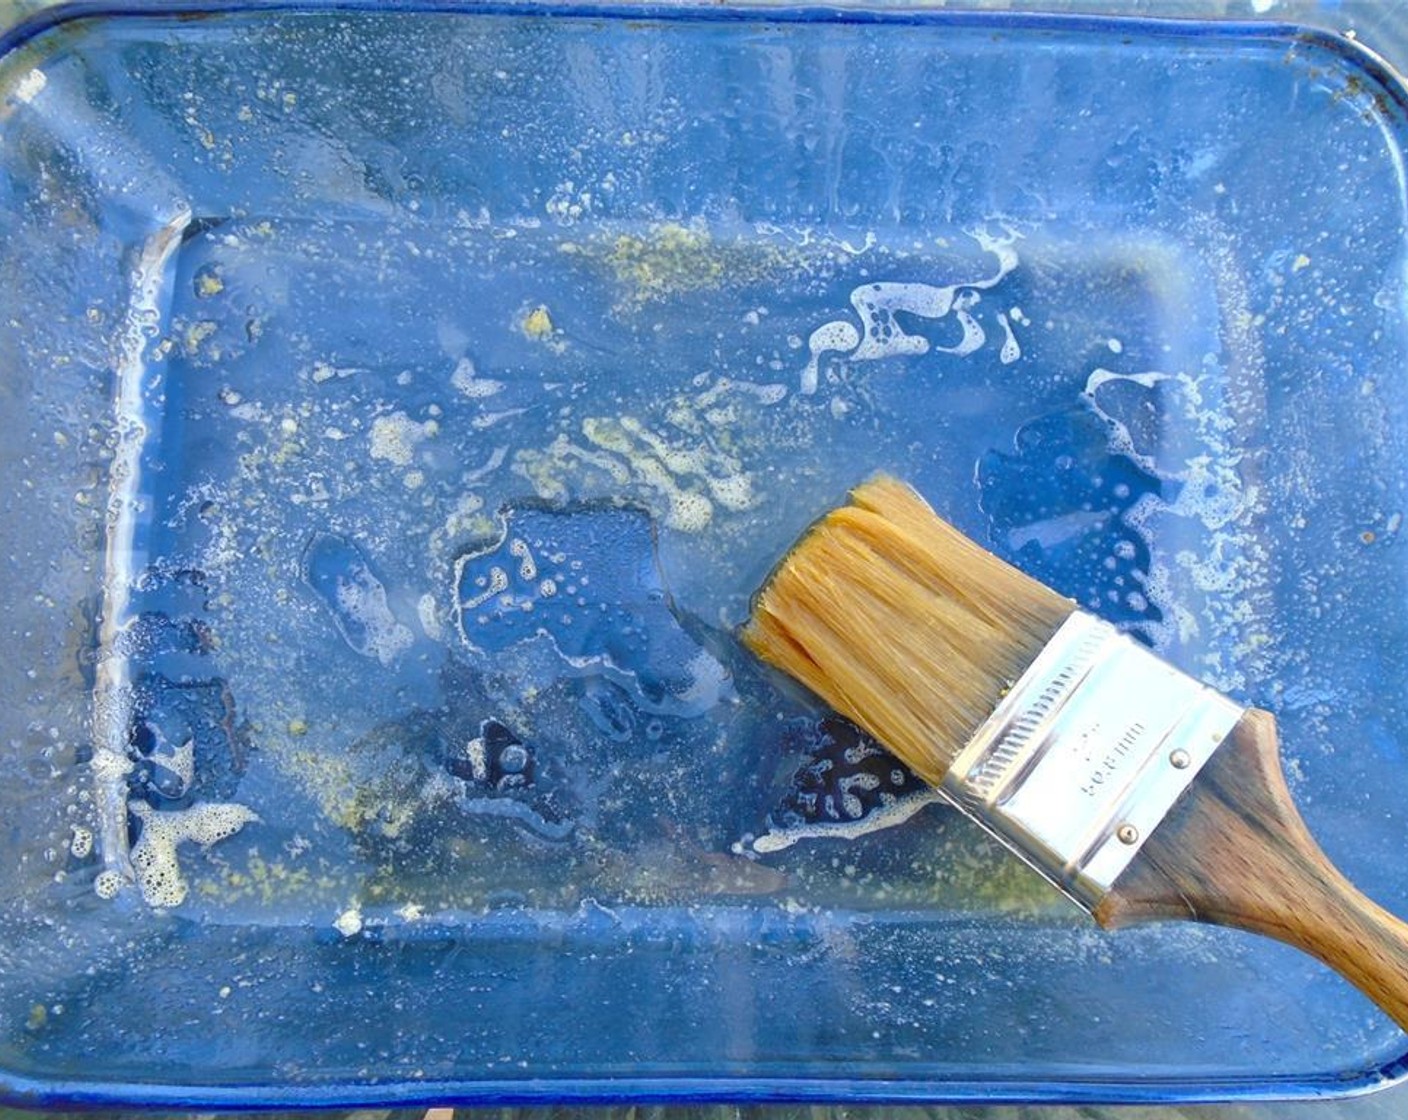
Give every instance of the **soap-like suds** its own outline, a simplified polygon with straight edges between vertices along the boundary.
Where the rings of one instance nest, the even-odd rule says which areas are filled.
[[[414,643],[414,637],[410,630],[396,619],[390,607],[384,586],[372,576],[368,569],[363,568],[337,583],[336,596],[337,608],[362,628],[363,638],[359,652],[373,656],[384,665],[389,665]]]
[[[18,82],[12,95],[13,99],[22,103],[30,103],[42,92],[47,85],[47,77],[41,70],[32,69]]]
[[[807,345],[811,356],[801,375],[800,392],[809,395],[815,393],[818,387],[821,360],[827,353],[852,351],[861,345],[861,334],[851,322],[838,320],[824,324],[813,331],[808,340]]]
[[[1089,375],[1084,394],[1090,405],[1109,425],[1111,450],[1128,456],[1152,473],[1179,483],[1173,500],[1144,502],[1126,517],[1132,527],[1147,535],[1143,522],[1155,513],[1191,519],[1202,527],[1198,548],[1179,548],[1170,558],[1178,576],[1206,597],[1197,618],[1174,605],[1168,592],[1168,575],[1156,566],[1140,594],[1161,605],[1181,640],[1202,634],[1207,648],[1197,674],[1222,691],[1239,692],[1246,684],[1244,665],[1265,655],[1265,639],[1255,622],[1269,611],[1262,603],[1268,578],[1263,544],[1243,527],[1256,513],[1261,499],[1257,487],[1247,485],[1242,472],[1243,455],[1234,421],[1218,403],[1205,400],[1205,392],[1222,391],[1218,382],[1187,374],[1152,371],[1124,373],[1101,368]],[[1119,381],[1159,392],[1163,420],[1155,446],[1143,446],[1101,391]]]
[[[77,859],[86,859],[93,849],[94,839],[92,830],[82,826],[73,826],[69,849],[73,857]]]
[[[1020,345],[1016,338],[1007,315],[1000,312],[997,317],[1004,333],[1004,340],[999,355],[1000,362],[1005,365],[1010,364],[1020,359],[1022,353]]]
[[[177,850],[182,843],[193,842],[203,847],[209,847],[238,833],[247,824],[260,818],[251,809],[236,803],[200,803],[183,810],[159,812],[144,802],[129,802],[129,811],[141,822],[141,835],[131,851],[131,859],[144,900],[154,908],[168,908],[180,905],[188,894],[188,886],[181,872]]]
[[[451,385],[467,398],[476,400],[494,396],[505,388],[504,382],[488,378],[479,377],[474,363],[469,357],[460,359],[451,375]]]
[[[801,840],[812,838],[844,839],[849,840],[880,830],[896,826],[908,820],[927,805],[937,803],[940,799],[937,793],[900,799],[856,821],[817,823],[772,830],[751,840],[751,849],[758,854],[769,854],[789,848]]]
[[[1111,427],[1111,450],[1127,455],[1149,471],[1181,482],[1178,496],[1169,508],[1175,513],[1196,518],[1210,530],[1218,530],[1236,520],[1245,510],[1246,496],[1238,469],[1239,455],[1228,441],[1229,420],[1204,406],[1202,379],[1185,374],[1156,371],[1124,373],[1098,368],[1089,375],[1083,395]],[[1192,445],[1184,449],[1181,463],[1169,463],[1166,451],[1156,463],[1154,449],[1139,446],[1124,422],[1101,407],[1100,390],[1111,382],[1126,381],[1150,390],[1167,384],[1170,388],[1171,407],[1178,408],[1180,427],[1193,435]]]
[[[519,577],[525,581],[531,581],[537,579],[537,564],[527,543],[521,539],[515,538],[510,541],[509,548],[510,555],[519,560]]]
[[[429,592],[420,597],[417,603],[417,614],[423,632],[431,641],[440,641],[442,636],[442,628],[439,620],[434,596]]]
[[[117,897],[125,883],[121,874],[114,870],[105,870],[96,876],[94,883],[94,890],[98,897],[104,900],[111,900]]]
[[[631,416],[618,418],[586,417],[580,426],[588,446],[582,447],[561,434],[545,451],[521,451],[514,462],[518,472],[530,481],[541,498],[561,501],[569,495],[561,479],[565,465],[575,460],[603,470],[617,488],[634,485],[644,489],[668,527],[685,532],[700,532],[713,522],[717,507],[738,512],[757,504],[752,479],[739,460],[700,441],[673,434],[667,437]]]
[[[490,568],[488,579],[481,577],[475,582],[479,593],[462,601],[460,610],[474,610],[509,588],[509,575],[502,567],[494,566]]]
[[[971,310],[980,300],[980,295],[974,291],[964,291],[955,298],[953,304],[953,312],[961,327],[962,334],[958,343],[951,347],[935,346],[931,348],[937,352],[951,354],[958,357],[965,357],[981,348],[986,341],[986,333],[975,317],[971,314]]]
[[[617,421],[589,417],[583,424],[583,433],[593,445],[626,458],[632,477],[668,500],[667,526],[688,532],[699,532],[713,520],[715,500],[729,509],[747,509],[753,502],[751,481],[737,461],[703,446],[671,443],[630,416]]]
[[[334,928],[345,938],[350,938],[361,932],[364,926],[364,920],[359,906],[353,905],[340,913],[333,923]]]
[[[981,291],[994,287],[1020,263],[1014,244],[1019,235],[1009,229],[997,237],[979,229],[971,234],[983,249],[997,257],[997,269],[990,275],[944,285],[917,282],[873,281],[853,289],[849,300],[858,324],[850,320],[835,320],[813,330],[808,342],[810,357],[800,376],[800,391],[807,396],[816,392],[824,362],[830,354],[843,354],[847,361],[857,362],[928,354],[931,350],[963,358],[983,347],[987,334],[971,311],[981,299]],[[901,314],[935,323],[953,315],[962,331],[959,341],[951,346],[936,346],[928,337],[906,331],[895,316]],[[1002,361],[1009,363],[1021,355],[1007,317],[999,316],[1005,331]]]
[[[413,420],[403,412],[398,411],[376,417],[372,422],[370,436],[370,453],[372,458],[389,462],[397,466],[409,466],[413,461],[417,445],[438,432],[438,423],[433,420],[418,422]]]

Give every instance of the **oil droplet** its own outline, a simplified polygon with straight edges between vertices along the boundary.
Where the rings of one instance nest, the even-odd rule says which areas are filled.
[[[540,341],[550,338],[554,332],[554,325],[548,310],[545,305],[537,305],[526,314],[521,323],[522,332],[530,339]]]

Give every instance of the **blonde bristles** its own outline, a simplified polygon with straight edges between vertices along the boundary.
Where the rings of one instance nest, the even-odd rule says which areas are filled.
[[[885,744],[924,779],[938,785],[956,755],[1073,609],[1074,604],[987,552],[941,520],[911,488],[884,475],[854,490],[851,504],[831,512],[803,537],[758,594],[743,639],[758,656],[788,673]]]

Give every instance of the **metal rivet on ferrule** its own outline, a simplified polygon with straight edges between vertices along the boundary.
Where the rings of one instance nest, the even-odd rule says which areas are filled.
[[[1030,860],[1046,877],[1088,911],[1096,911],[1121,876],[1188,788],[1190,781],[1244,715],[1244,708],[1169,665],[1128,635],[1095,616],[1076,609],[1071,613],[954,759],[940,785],[944,796]]]

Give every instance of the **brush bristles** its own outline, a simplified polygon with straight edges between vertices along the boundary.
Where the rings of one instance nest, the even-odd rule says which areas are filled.
[[[851,504],[833,511],[810,530],[783,561],[758,595],[742,638],[757,655],[791,675],[882,742],[924,779],[937,786],[962,748],[1075,607],[1072,602],[989,553],[941,520],[909,486],[883,475],[854,490]]]

